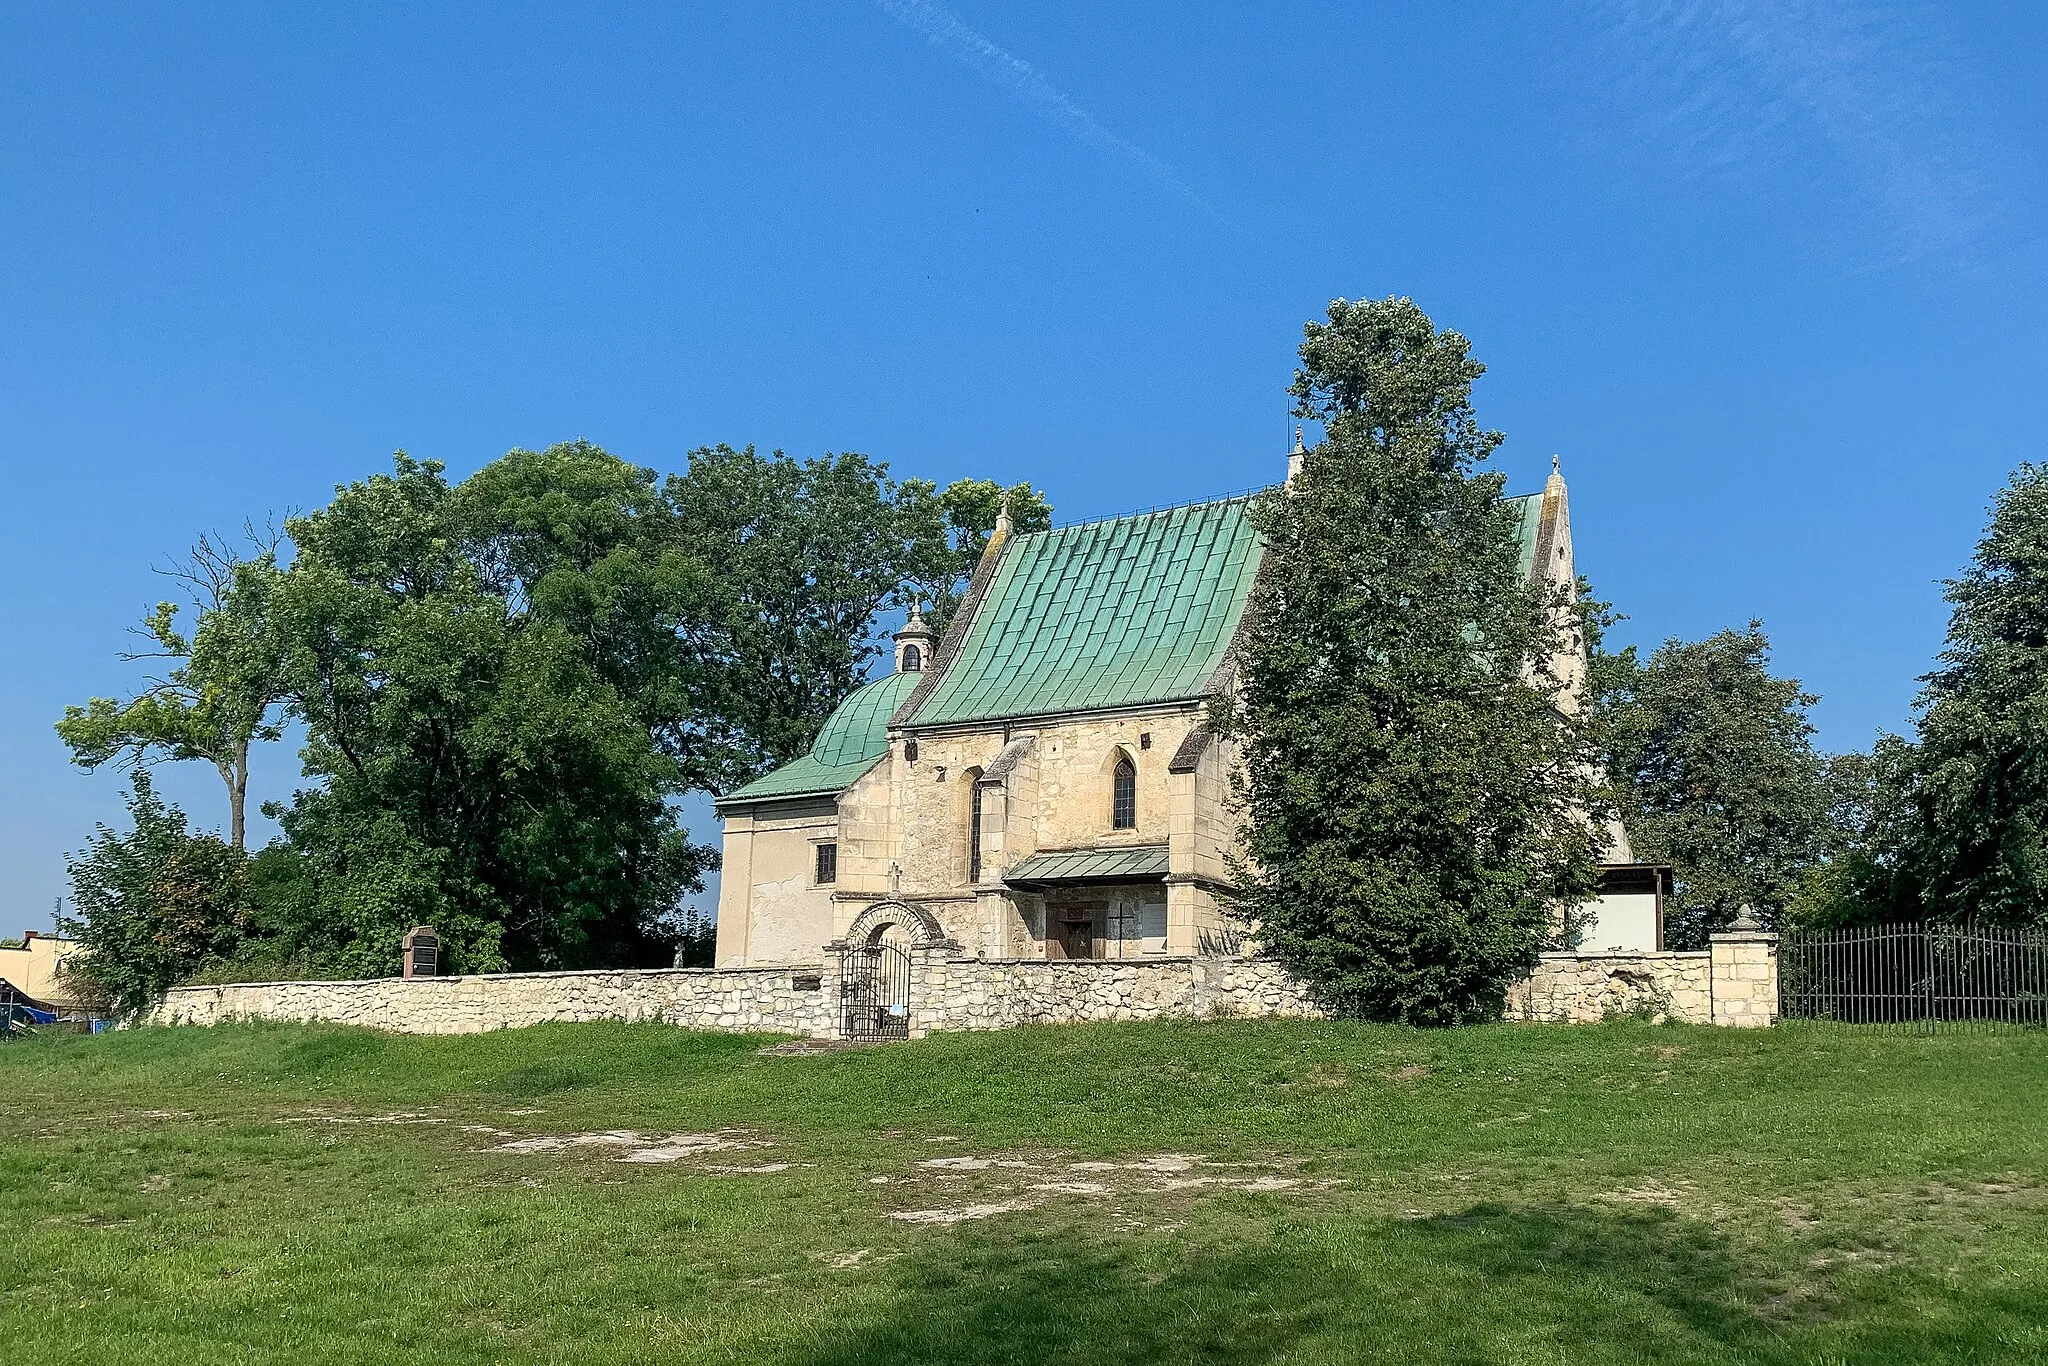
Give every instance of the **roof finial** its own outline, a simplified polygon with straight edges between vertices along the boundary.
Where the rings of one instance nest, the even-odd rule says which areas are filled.
[[[1302,426],[1298,421],[1295,425],[1294,444],[1288,456],[1288,469],[1286,485],[1292,487],[1301,473],[1305,460],[1305,449],[1302,436]]]
[[[1305,448],[1303,442],[1303,428],[1301,423],[1297,422],[1294,428],[1294,442],[1290,454],[1295,455],[1305,454]]]
[[[1006,538],[1012,533],[1012,523],[1010,511],[1010,496],[1008,491],[1004,491],[1001,502],[994,532],[996,538]]]
[[[1555,452],[1552,457],[1553,461],[1553,475],[1561,475],[1561,456]]]

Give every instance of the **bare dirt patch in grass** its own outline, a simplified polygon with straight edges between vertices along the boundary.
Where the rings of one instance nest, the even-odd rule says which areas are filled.
[[[999,1202],[969,1204],[960,1206],[890,1212],[887,1217],[906,1223],[932,1225],[950,1225],[966,1221],[983,1219],[1006,1213],[1019,1212],[1034,1208],[1041,1202],[1032,1200],[1011,1200]]]
[[[675,1133],[655,1137],[628,1129],[564,1135],[538,1135],[506,1141],[483,1151],[490,1153],[523,1155],[564,1153],[580,1150],[623,1150],[612,1160],[638,1164],[667,1164],[713,1152],[736,1151],[774,1146],[770,1141],[752,1137],[749,1131],[730,1129],[709,1133]]]
[[[908,1188],[908,1194],[939,1187],[954,1197],[942,1205],[884,1211],[887,1218],[913,1224],[944,1225],[1026,1211],[1055,1202],[1092,1206],[1120,1227],[1142,1227],[1148,1221],[1134,1217],[1127,1205],[1151,1214],[1159,1201],[1182,1195],[1233,1192],[1261,1194],[1323,1192],[1347,1183],[1286,1174],[1302,1164],[1297,1157],[1223,1163],[1198,1154],[1160,1153],[1113,1159],[1071,1159],[1057,1153],[1008,1153],[923,1159],[906,1174],[869,1176],[870,1185]]]
[[[1635,1205],[1652,1205],[1678,1210],[1686,1203],[1683,1193],[1654,1180],[1649,1180],[1631,1188],[1603,1193],[1596,1198],[1606,1201]]]

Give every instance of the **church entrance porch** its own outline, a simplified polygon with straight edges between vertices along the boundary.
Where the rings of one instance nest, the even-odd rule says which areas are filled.
[[[1043,851],[1013,866],[1003,880],[1013,888],[1042,895],[1044,910],[1042,942],[1044,956],[1051,960],[1120,959],[1166,953],[1168,849],[1163,844]]]
[[[1167,908],[1165,890],[1161,885],[1140,885],[1057,890],[1046,893],[1045,957],[1052,960],[1121,960],[1166,954]]]

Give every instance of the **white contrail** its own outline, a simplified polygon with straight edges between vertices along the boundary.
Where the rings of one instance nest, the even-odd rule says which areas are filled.
[[[1595,0],[1632,51],[1637,70],[1667,88],[1664,132],[1695,157],[1725,165],[1779,159],[1802,126],[1820,138],[1852,173],[1907,257],[1953,252],[1978,243],[2004,213],[2000,163],[2009,158],[1984,110],[1971,108],[1970,81],[1943,49],[1940,11],[1917,4],[1875,5],[1842,0]]]
[[[1127,162],[1153,183],[1173,192],[1218,221],[1228,221],[1170,169],[1141,147],[1107,129],[1024,60],[1007,51],[931,0],[879,0],[881,9],[947,51],[1089,146]]]

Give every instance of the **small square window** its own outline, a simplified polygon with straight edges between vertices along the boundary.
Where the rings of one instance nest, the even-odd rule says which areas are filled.
[[[815,846],[815,884],[820,885],[828,885],[836,882],[837,857],[837,842],[821,842]]]

